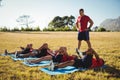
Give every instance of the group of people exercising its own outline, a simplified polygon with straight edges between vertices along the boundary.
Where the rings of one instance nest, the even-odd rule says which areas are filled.
[[[87,50],[83,52],[81,52],[77,50],[75,51],[78,53],[79,57],[76,55],[69,55],[67,51],[67,48],[63,46],[56,50],[51,50],[48,45],[49,44],[45,43],[37,49],[33,49],[32,44],[26,44],[28,45],[24,48],[25,47],[19,47],[23,50],[15,52],[13,52],[9,53],[6,49],[5,52],[5,54],[15,54],[16,58],[21,58],[34,57],[38,57],[34,60],[27,60],[28,63],[38,63],[42,61],[47,61],[45,60],[49,61],[52,60],[54,64],[55,63],[58,63],[54,65],[55,66],[50,68],[51,70],[55,70],[55,69],[64,67],[69,66],[73,66],[77,68],[81,67],[86,68],[90,68],[99,67],[103,65],[104,65],[104,61],[101,57],[100,59],[99,56],[95,51],[94,49],[91,49],[93,48]],[[93,54],[96,57],[94,58],[93,59]],[[52,66],[51,64],[50,66]]]

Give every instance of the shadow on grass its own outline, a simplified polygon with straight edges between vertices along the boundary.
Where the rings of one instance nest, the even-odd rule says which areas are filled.
[[[109,74],[110,75],[106,77],[108,78],[112,77],[116,78],[120,78],[120,70],[115,68],[108,65],[105,65],[107,66],[103,69],[101,70]],[[100,69],[95,69],[97,70],[93,70],[96,72],[101,71]]]

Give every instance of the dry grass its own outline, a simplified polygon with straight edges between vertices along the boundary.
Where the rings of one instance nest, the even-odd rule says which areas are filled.
[[[108,67],[104,70],[95,71],[93,70],[88,70],[84,72],[77,72],[70,74],[64,75],[60,75],[52,77],[40,71],[39,70],[40,67],[32,67],[32,68],[24,66],[25,65],[21,64],[21,61],[18,61],[14,62],[11,58],[6,56],[7,57],[0,56],[0,80],[119,80],[120,78],[120,32],[102,32],[104,33],[98,32],[91,32],[90,34],[91,38],[91,42],[94,49],[99,53],[100,57],[104,58]],[[37,48],[41,45],[46,42],[48,43],[50,48],[53,49],[57,49],[61,46],[66,46],[68,49],[69,54],[75,54],[75,49],[77,46],[77,32],[26,32],[18,33],[20,32],[12,33],[6,33],[0,32],[0,53],[4,53],[4,49],[8,49],[9,52],[14,51],[19,49],[17,47],[21,46],[25,46],[28,43],[32,43],[35,45],[32,47]],[[83,40],[81,48],[82,52],[83,51],[87,49],[87,46],[85,42]]]

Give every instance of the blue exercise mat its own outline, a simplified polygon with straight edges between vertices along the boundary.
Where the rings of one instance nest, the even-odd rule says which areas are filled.
[[[49,75],[55,75],[64,74],[68,74],[78,71],[85,71],[89,69],[87,68],[76,68],[72,66],[68,66],[64,68],[59,68],[53,71],[50,71],[49,68],[41,68],[40,70],[48,74]],[[106,65],[102,65],[104,66],[98,67],[103,69],[106,68]]]
[[[50,64],[50,61],[42,61],[38,63],[29,63],[23,62],[23,64],[30,67],[41,66],[46,66]]]
[[[50,75],[56,75],[63,74],[67,74],[72,73],[78,71],[84,71],[88,69],[83,68],[79,68],[79,69],[72,66],[68,66],[64,68],[59,68],[53,71],[50,71],[49,68],[41,68],[40,70]]]

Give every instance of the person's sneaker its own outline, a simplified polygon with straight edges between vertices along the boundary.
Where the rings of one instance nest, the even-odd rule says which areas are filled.
[[[31,60],[26,60],[26,63],[31,64],[35,64],[31,62]]]
[[[81,59],[83,57],[83,53],[82,52],[77,49],[79,48],[76,48],[76,52]]]
[[[24,62],[27,63],[29,63],[27,59],[28,58],[24,58]]]
[[[8,53],[7,48],[4,52],[4,55],[8,55]]]
[[[49,68],[50,71],[54,71],[54,66],[55,68],[53,61],[54,60],[51,60]]]
[[[15,58],[18,58],[18,52],[16,50],[15,54]]]

